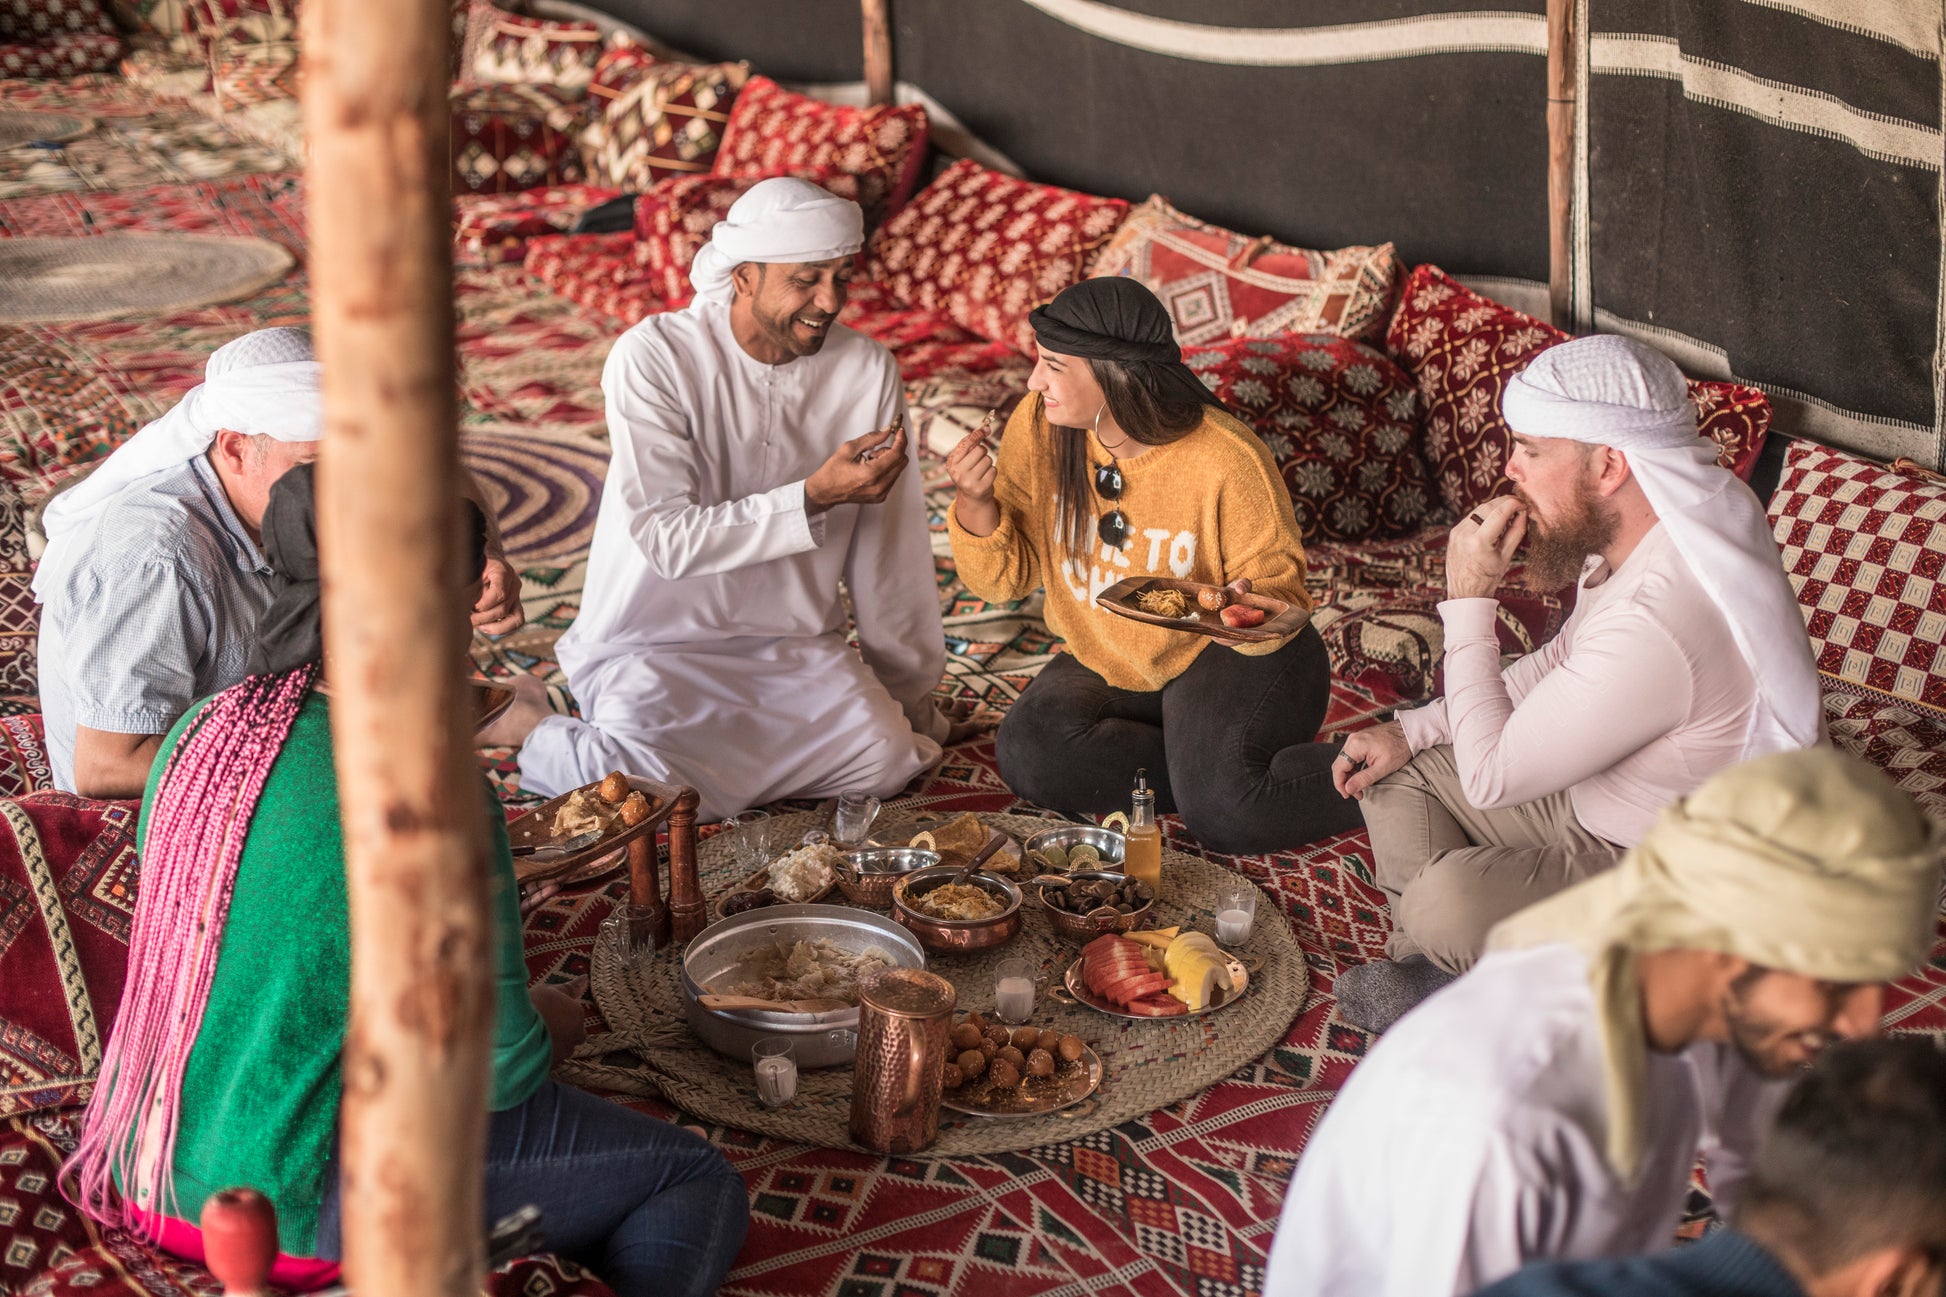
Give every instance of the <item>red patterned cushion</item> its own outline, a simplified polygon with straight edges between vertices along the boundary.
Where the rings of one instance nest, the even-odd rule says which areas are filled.
[[[188,43],[208,61],[224,58],[233,46],[253,43],[294,41],[298,38],[296,0],[185,0],[184,24]]]
[[[1939,722],[1946,722],[1946,590],[1940,579],[1946,567],[1946,483],[1893,470],[1859,457],[1807,443],[1794,444],[1767,509],[1789,578],[1797,592],[1820,672],[1913,708]]]
[[[0,41],[0,76],[26,78],[60,78],[112,70],[124,49],[119,36],[97,33],[66,33],[33,43]]]
[[[1934,709],[1911,706],[1869,688],[1826,677],[1823,704],[1826,727],[1835,745],[1881,768],[1933,818],[1946,823],[1946,731]]]
[[[980,337],[1009,344],[1031,358],[1036,353],[1027,314],[1085,276],[1094,257],[1118,227],[1129,207],[1125,200],[1098,197],[1012,178],[965,159],[952,165],[881,229],[869,247],[869,275],[904,303],[944,315]]]
[[[24,501],[14,483],[0,483],[0,696],[35,697],[34,710],[38,710],[37,642],[38,634],[38,610],[31,590],[32,564],[26,540]],[[0,795],[28,789],[5,790],[0,778]]]
[[[1270,449],[1290,491],[1305,540],[1353,541],[1415,532],[1433,521],[1438,503],[1418,454],[1417,401],[1411,378],[1381,352],[1355,341],[1326,334],[1290,334],[1268,339],[1239,339],[1212,346],[1184,347],[1184,360],[1222,401],[1252,424]]]
[[[574,137],[580,124],[579,107],[565,100],[560,93],[543,86],[483,85],[454,89],[451,98],[451,140],[455,193],[501,193],[580,181],[581,163]]]
[[[566,233],[584,212],[620,196],[616,190],[583,183],[542,188],[507,194],[458,195],[454,201],[455,215],[454,240],[456,260],[469,264],[496,264],[523,261],[530,238]]]
[[[1503,471],[1512,436],[1499,406],[1507,381],[1537,353],[1569,337],[1541,321],[1472,292],[1434,265],[1421,265],[1409,277],[1387,331],[1386,347],[1417,380],[1425,412],[1424,454],[1447,504],[1458,514],[1508,489]],[[1718,443],[1718,463],[1746,479],[1754,469],[1770,424],[1771,407],[1760,391],[1732,383],[1691,381],[1690,394],[1699,407],[1699,434]]]
[[[96,801],[48,792],[0,802],[0,971],[0,1115],[83,1102],[90,1091],[121,996],[134,903],[137,869],[134,834],[138,807],[133,803]]]
[[[212,58],[211,85],[220,107],[227,109],[280,99],[293,99],[299,96],[300,67],[299,48],[297,41],[243,43],[227,45]]]
[[[712,171],[725,177],[764,177],[817,168],[832,168],[860,177],[868,229],[899,210],[913,192],[927,153],[930,126],[922,106],[843,107],[787,91],[769,78],[752,76],[733,107]]]
[[[632,82],[600,100],[598,120],[583,137],[596,177],[624,191],[643,193],[663,178],[708,173],[716,157],[732,108],[750,75],[747,63],[707,65],[664,63],[645,69],[613,69],[613,76],[623,79],[639,71]]]
[[[635,251],[638,264],[647,272],[652,289],[667,310],[687,305],[694,295],[688,273],[698,251],[708,242],[715,224],[727,218],[730,207],[751,187],[761,182],[758,178],[731,178],[708,175],[663,180],[640,196],[636,204]],[[856,176],[827,169],[791,173],[820,185],[837,195],[857,202],[860,185]]]
[[[483,84],[545,86],[571,99],[586,96],[603,46],[602,32],[594,23],[574,21],[562,22],[497,11],[488,6],[485,14],[477,6],[472,21],[486,24],[476,37],[469,26],[469,41],[476,43],[470,71],[473,80]]]
[[[1171,312],[1181,344],[1208,343],[1236,337],[1267,338],[1286,333],[1328,333],[1369,342],[1380,342],[1402,272],[1392,244],[1316,252],[1245,236],[1183,214],[1157,194],[1133,210],[1091,269],[1094,276],[1126,275],[1137,279],[1160,297]]]
[[[608,235],[560,235],[532,238],[523,264],[526,270],[556,294],[629,324],[663,309],[634,256],[634,234],[627,232]]]
[[[114,21],[97,0],[0,0],[0,41],[36,44],[70,34],[116,34]]]
[[[852,283],[847,306],[839,318],[844,324],[875,339],[892,351],[907,383],[940,377],[994,374],[1004,370],[1015,375],[1023,392],[1026,367],[1019,352],[1009,344],[986,340],[966,331],[942,314],[904,305],[875,281],[859,279]]]

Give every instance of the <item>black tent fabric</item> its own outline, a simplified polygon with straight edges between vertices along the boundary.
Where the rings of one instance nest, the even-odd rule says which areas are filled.
[[[1942,207],[1942,43],[1946,0],[1576,0],[1580,75],[1572,270],[1575,328],[1633,332],[1663,347],[1695,375],[1753,381],[1773,396],[1780,432],[1946,468]],[[1433,261],[1526,310],[1544,306],[1548,270],[1545,0],[1221,0],[890,0],[898,79],[924,91],[1037,179],[1138,200],[1154,191],[1207,220],[1317,248],[1393,240],[1408,262]],[[742,56],[786,79],[852,80],[860,73],[858,8],[848,0],[607,0],[607,6],[669,42],[715,57]]]

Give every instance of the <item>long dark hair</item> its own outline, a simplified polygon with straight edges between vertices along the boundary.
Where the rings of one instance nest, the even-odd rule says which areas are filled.
[[[1189,400],[1184,392],[1146,381],[1141,367],[1093,357],[1085,359],[1104,395],[1108,414],[1127,436],[1148,446],[1166,445],[1183,437],[1200,425],[1212,400]],[[1095,544],[1095,495],[1087,439],[1090,430],[1050,426],[1056,441],[1057,535],[1069,555],[1086,554]]]

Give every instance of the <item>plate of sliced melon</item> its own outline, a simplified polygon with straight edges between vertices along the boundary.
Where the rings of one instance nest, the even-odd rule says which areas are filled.
[[[1063,979],[1067,994],[1077,1002],[1106,1014],[1136,1021],[1207,1015],[1234,1003],[1248,991],[1250,973],[1242,962],[1220,949],[1206,933],[1172,928],[1098,937],[1083,948],[1081,956],[1068,966]]]

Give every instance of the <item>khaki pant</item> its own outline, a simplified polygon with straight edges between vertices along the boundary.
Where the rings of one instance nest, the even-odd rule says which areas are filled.
[[[1406,766],[1370,788],[1362,799],[1378,883],[1391,899],[1394,930],[1387,952],[1395,959],[1421,953],[1447,972],[1464,972],[1482,953],[1488,931],[1499,921],[1619,862],[1624,849],[1586,831],[1575,818],[1566,790],[1526,804],[1495,810],[1476,810],[1466,800],[1450,745],[1421,750]]]

